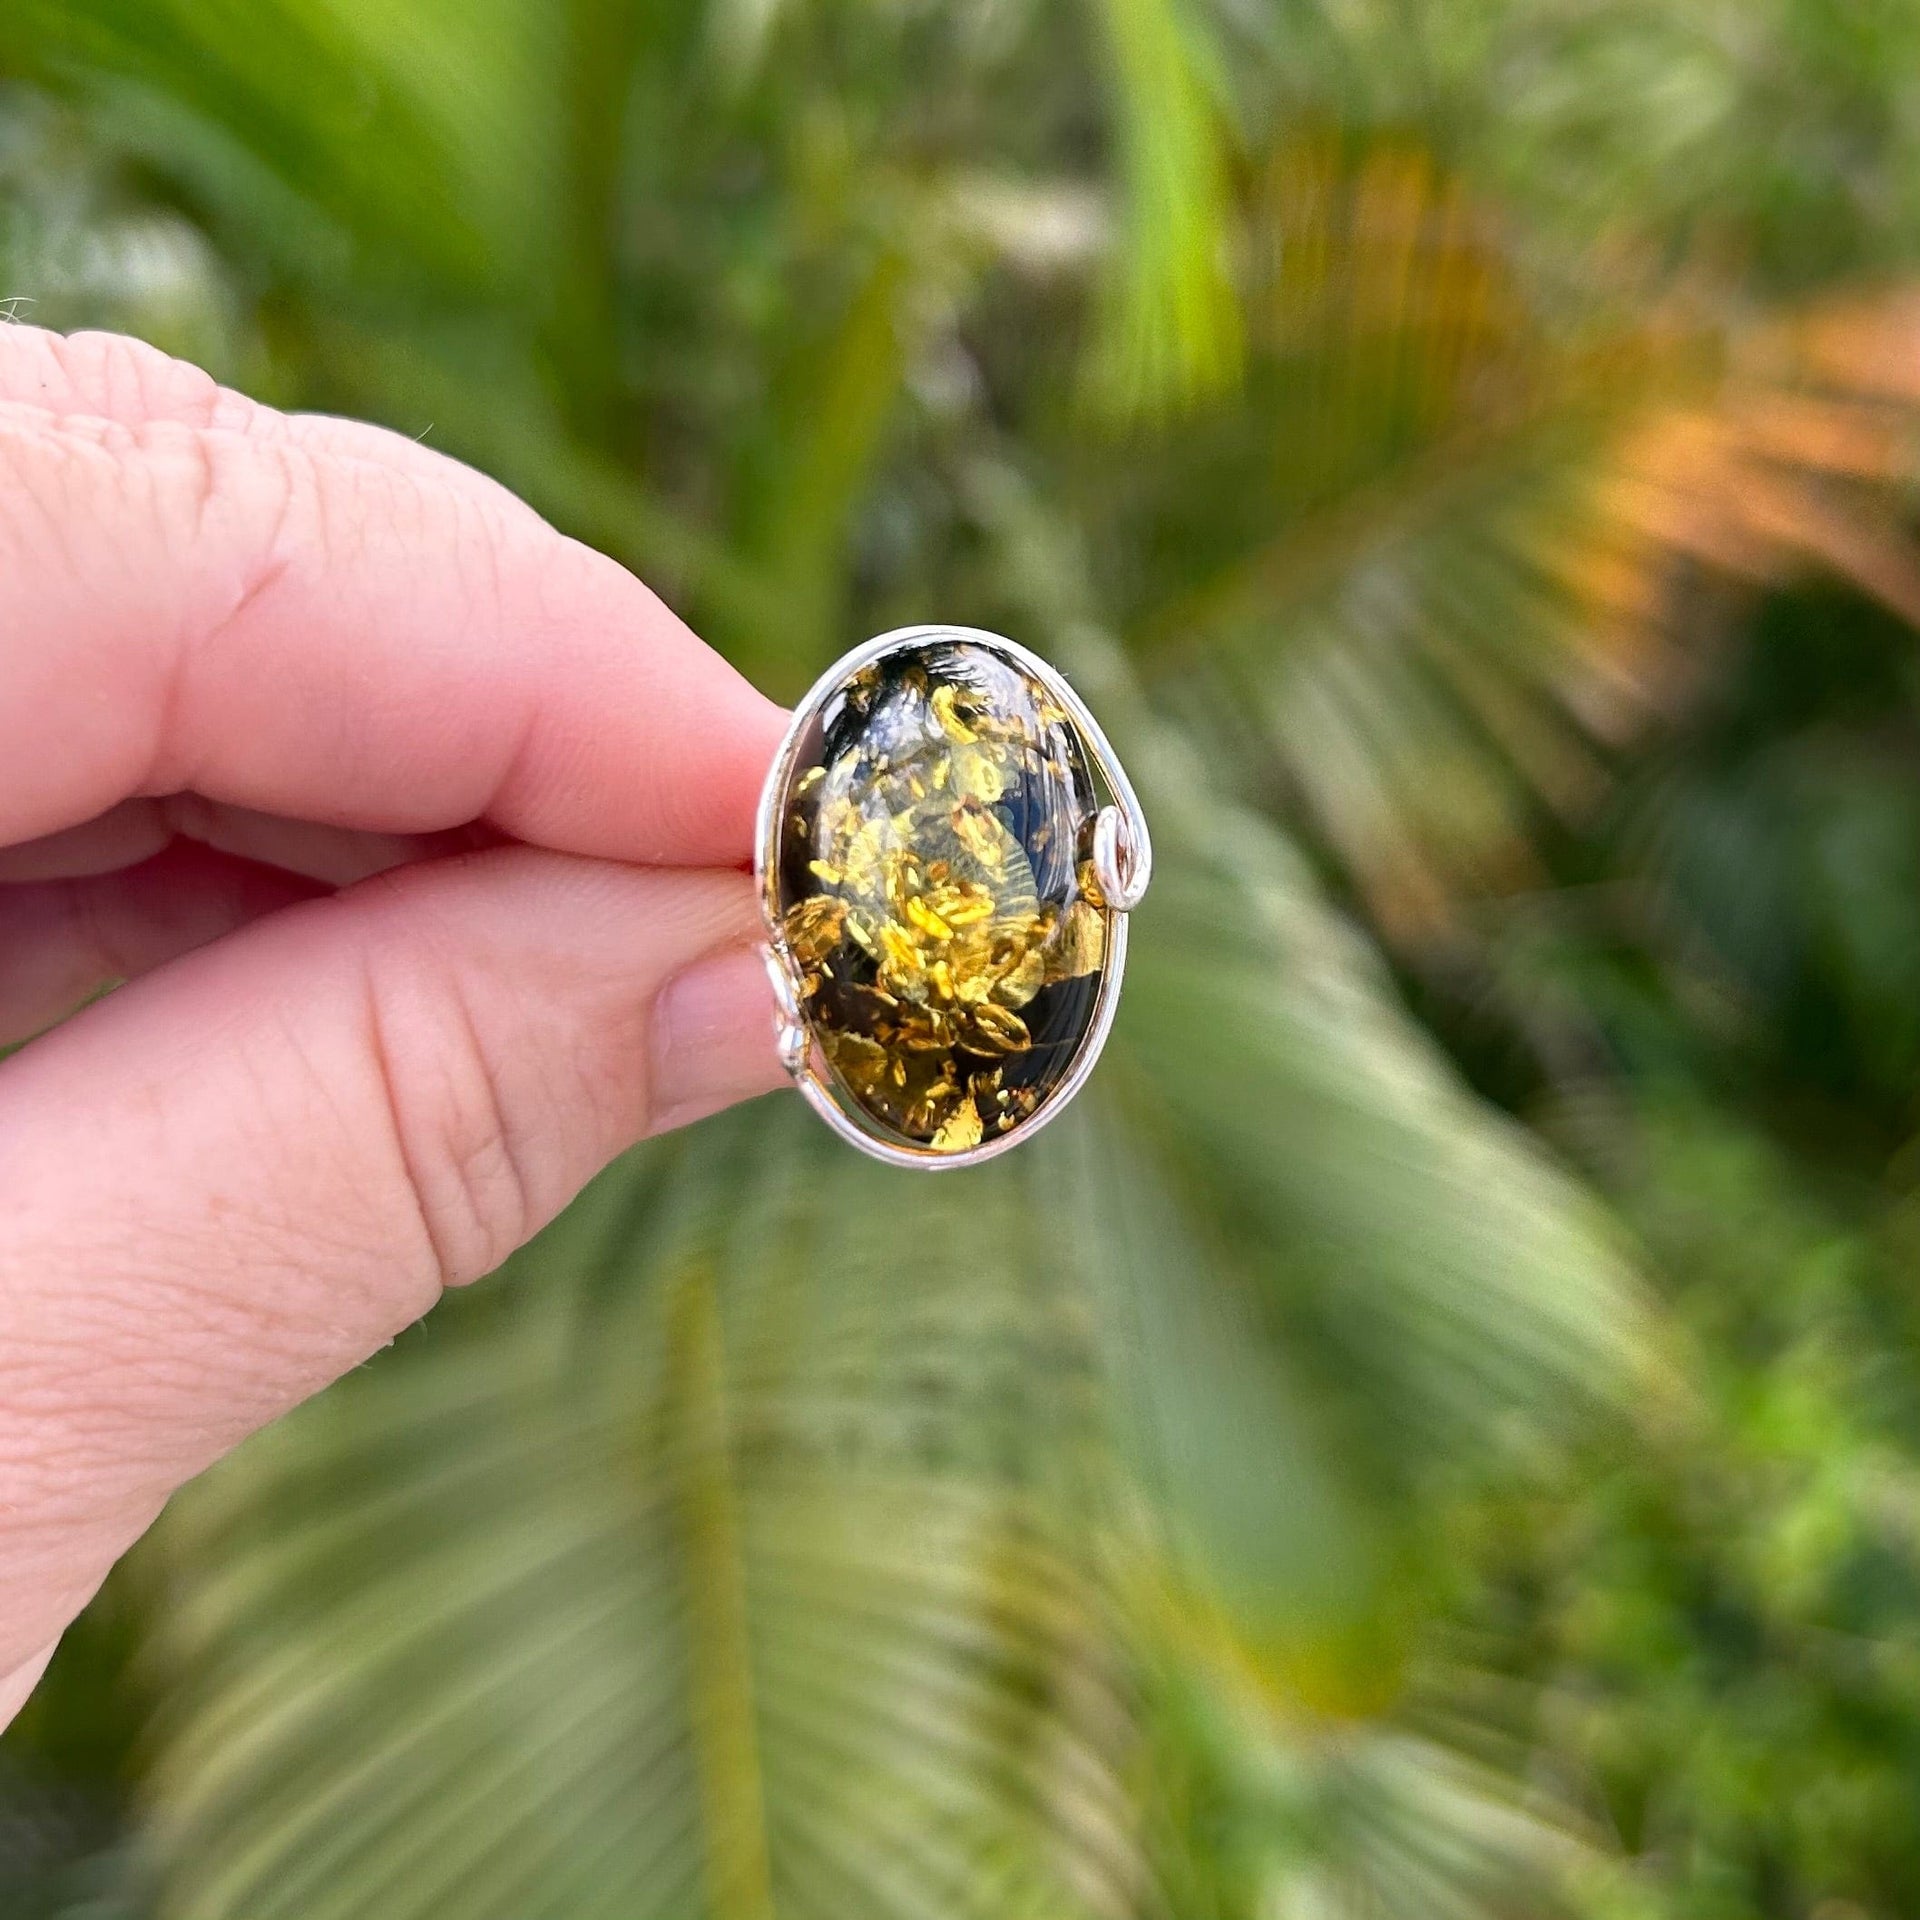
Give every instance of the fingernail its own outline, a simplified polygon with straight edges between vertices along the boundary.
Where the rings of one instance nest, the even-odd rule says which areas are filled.
[[[650,1091],[650,1132],[658,1133],[694,1121],[737,1101],[774,1089],[787,1082],[775,1052],[773,1000],[764,965],[753,947],[736,947],[704,956],[672,979],[657,998],[652,1025],[653,1076]]]

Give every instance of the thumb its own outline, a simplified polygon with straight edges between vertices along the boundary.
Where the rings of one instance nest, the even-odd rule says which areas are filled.
[[[0,1066],[0,1675],[30,1666],[179,1484],[249,1433],[371,1354],[432,1305],[442,1287],[481,1275],[553,1216],[600,1167],[638,1137],[777,1084],[767,985],[749,945],[756,919],[751,883],[741,874],[647,870],[516,848],[401,870],[277,915],[119,991]]]

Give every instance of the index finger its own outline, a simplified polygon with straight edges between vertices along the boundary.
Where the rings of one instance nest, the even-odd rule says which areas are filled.
[[[189,790],[241,806],[363,829],[422,833],[484,817],[515,837],[567,851],[659,864],[737,864],[747,857],[758,789],[783,717],[620,565],[560,535],[510,496],[413,444],[366,431],[327,442],[284,433],[263,409],[212,424],[172,417],[138,421],[0,402],[0,845],[62,830],[131,797]]]

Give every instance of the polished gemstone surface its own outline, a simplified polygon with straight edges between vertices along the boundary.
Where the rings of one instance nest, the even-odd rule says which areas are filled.
[[[1025,669],[977,642],[938,640],[899,649],[858,672],[819,709],[792,760],[769,885],[780,937],[797,980],[800,1006],[841,1092],[885,1135],[941,1153],[961,1153],[1026,1124],[1064,1079],[1094,1020],[1110,929],[1089,854],[1097,805],[1085,745],[1068,714]]]

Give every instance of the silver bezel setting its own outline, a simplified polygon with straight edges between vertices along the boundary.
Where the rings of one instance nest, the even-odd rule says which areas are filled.
[[[755,878],[768,931],[763,953],[776,1001],[775,1034],[781,1062],[815,1112],[849,1143],[888,1165],[938,1171],[980,1164],[1021,1144],[1064,1109],[1088,1079],[1110,1032],[1124,971],[1128,913],[1144,894],[1151,874],[1151,844],[1144,815],[1123,767],[1091,710],[1058,669],[1018,643],[986,630],[940,623],[897,628],[855,647],[831,665],[798,703],[762,790],[756,826]],[[1066,1075],[1033,1115],[1015,1130],[961,1151],[942,1153],[881,1137],[860,1112],[837,1098],[830,1070],[797,999],[799,970],[787,950],[770,889],[777,862],[783,803],[801,740],[814,717],[853,675],[896,650],[944,641],[969,644],[995,653],[1042,684],[1077,727],[1108,798],[1096,816],[1092,857],[1108,927],[1101,983],[1091,1020]]]

